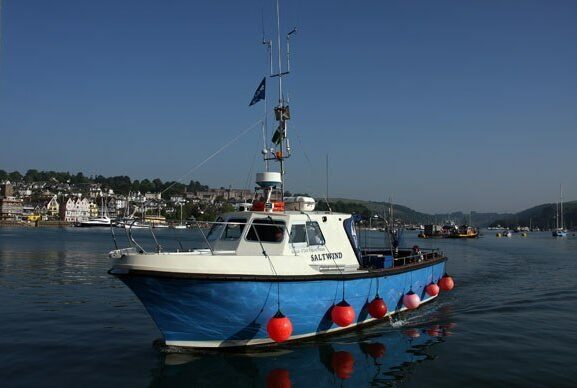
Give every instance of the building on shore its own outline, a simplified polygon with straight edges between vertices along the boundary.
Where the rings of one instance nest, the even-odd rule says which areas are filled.
[[[19,199],[11,196],[9,197],[0,198],[0,220],[17,220],[21,219],[23,212],[23,203],[22,199]]]
[[[5,181],[0,183],[0,220],[20,220],[22,216],[23,212],[23,203],[22,199],[14,197],[14,192],[13,187],[10,181]]]
[[[89,219],[90,211],[90,203],[87,198],[75,197],[69,197],[61,204],[60,209],[61,220],[72,223],[79,222],[87,221]]]
[[[219,201],[234,202],[245,202],[251,200],[254,194],[254,191],[243,189],[222,188],[218,189],[210,189],[206,191],[186,192],[185,197],[193,202],[214,203]]]

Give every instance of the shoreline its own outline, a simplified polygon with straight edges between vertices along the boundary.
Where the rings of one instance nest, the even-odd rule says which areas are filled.
[[[74,226],[73,223],[62,221],[38,221],[34,222],[30,221],[29,222],[21,221],[6,220],[2,220],[0,223],[0,227],[13,227],[24,228],[47,227],[67,227]]]

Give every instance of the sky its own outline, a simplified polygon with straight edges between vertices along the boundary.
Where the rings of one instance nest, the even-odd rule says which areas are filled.
[[[281,36],[295,27],[299,30],[291,39],[291,74],[283,80],[293,114],[288,129],[294,155],[287,161],[286,189],[319,197],[329,196],[379,201],[392,197],[394,202],[431,214],[456,211],[513,212],[558,200],[560,184],[566,201],[577,199],[577,1],[498,0],[398,0],[324,1],[291,0],[281,2]],[[264,114],[264,102],[247,106],[262,77],[268,74],[268,57],[261,38],[276,39],[275,1],[101,0],[1,0],[0,95],[0,169],[25,173],[28,169],[82,172],[86,175],[127,175],[134,179],[195,180],[213,187],[254,188],[254,175],[264,167],[259,153],[263,146],[259,123]],[[268,108],[279,98],[274,79],[267,80]]]

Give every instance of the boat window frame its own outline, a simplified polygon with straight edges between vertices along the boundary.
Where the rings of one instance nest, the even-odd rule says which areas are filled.
[[[224,227],[218,240],[221,241],[237,241],[241,239],[244,233],[245,227],[247,224],[247,218],[239,217],[231,217],[224,222]],[[229,230],[231,226],[234,227],[238,227],[239,231],[238,236],[234,237],[227,237],[226,235]]]
[[[266,243],[279,244],[283,243],[285,239],[286,229],[286,222],[283,220],[268,218],[255,218],[250,221],[250,225],[246,229],[245,238],[244,236],[245,241],[252,243]],[[255,223],[261,227],[271,227],[277,226],[282,232],[282,240],[270,239],[263,239],[261,233],[255,228],[253,230]],[[251,234],[254,230],[255,237],[253,240]]]
[[[306,232],[306,224],[303,220],[303,222],[298,222],[294,223],[291,225],[291,229],[289,235],[289,242],[291,245],[299,247],[303,246],[308,246],[308,244]],[[294,241],[293,238],[295,230],[295,227],[302,227],[302,229],[304,233],[304,241]]]
[[[316,221],[302,221],[300,222],[296,222],[291,225],[291,230],[289,236],[289,241],[293,246],[300,247],[317,247],[326,245],[326,240],[318,222]],[[301,241],[295,242],[292,240],[293,232],[294,228],[298,226],[303,226],[305,234],[305,241]],[[313,240],[314,236],[319,237],[321,242],[317,243]],[[314,234],[309,231],[314,231]]]
[[[220,240],[224,230],[224,219],[220,216],[213,222],[211,227],[206,235],[206,240],[209,242],[215,242]],[[212,236],[213,233],[218,233],[218,236]]]
[[[307,245],[310,246],[322,246],[326,245],[326,239],[325,239],[319,224],[317,221],[306,221],[305,225],[306,227],[306,231]],[[312,235],[311,237],[308,231],[312,229],[316,232],[315,236],[320,238],[321,242],[319,243],[313,242],[315,243],[311,243]]]

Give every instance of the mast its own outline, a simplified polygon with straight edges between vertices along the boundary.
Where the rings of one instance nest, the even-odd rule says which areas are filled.
[[[563,196],[562,187],[560,184],[560,217],[561,215],[560,228],[563,229],[564,229],[563,209]]]
[[[556,205],[556,229],[559,229],[559,202],[557,202]]]
[[[264,104],[264,118],[262,124],[262,128],[263,146],[262,153],[265,164],[265,171],[269,172],[269,165],[267,155],[268,153],[266,141],[266,136],[268,129],[268,108],[267,99],[265,93]],[[267,50],[268,64],[268,76],[270,77],[273,73],[272,50],[272,40],[264,40],[264,25],[263,28],[263,37],[262,44],[266,46]]]
[[[272,41],[268,41],[263,38],[262,43],[269,48],[269,64],[271,72],[270,78],[278,77],[278,88],[279,92],[278,101],[278,105],[274,108],[275,120],[279,123],[271,139],[272,147],[267,150],[265,133],[266,121],[266,114],[263,126],[263,132],[264,146],[262,152],[265,164],[266,172],[261,172],[257,173],[256,178],[257,187],[252,207],[252,211],[264,211],[268,212],[279,211],[284,211],[284,176],[285,172],[284,161],[291,156],[291,150],[289,141],[287,137],[287,121],[290,120],[290,112],[288,104],[283,95],[283,89],[282,78],[290,73],[290,61],[288,58],[290,51],[290,36],[296,32],[295,28],[286,35],[287,71],[283,71],[282,60],[282,54],[280,33],[280,7],[279,0],[276,1],[277,32],[278,72],[272,75]],[[271,171],[269,161],[274,161],[278,162],[280,171]],[[258,191],[260,191],[260,197]]]
[[[278,104],[274,109],[276,122],[278,120],[278,126],[273,135],[272,142],[275,146],[276,150],[275,149],[272,156],[265,157],[265,160],[275,160],[279,162],[281,180],[280,184],[281,188],[281,195],[284,196],[284,191],[285,160],[291,156],[291,149],[289,140],[287,136],[288,126],[288,120],[290,120],[290,112],[288,104],[283,95],[283,77],[290,73],[290,36],[297,32],[296,27],[286,35],[287,70],[283,72],[282,59],[280,19],[280,7],[279,0],[276,1],[277,33],[277,46],[278,72],[275,74],[271,74],[271,78],[278,78],[278,89],[279,93],[278,100]],[[271,69],[272,67],[272,59],[271,61]]]

